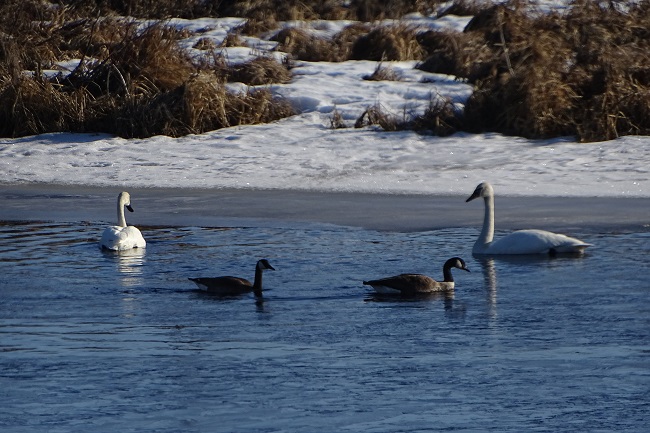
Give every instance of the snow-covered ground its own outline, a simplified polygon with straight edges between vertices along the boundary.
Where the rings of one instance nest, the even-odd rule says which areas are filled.
[[[289,99],[302,114],[270,124],[236,127],[180,138],[162,136],[128,140],[100,134],[49,134],[13,139],[0,139],[0,184],[37,183],[137,187],[288,189],[390,193],[467,194],[481,180],[492,181],[500,195],[638,197],[650,197],[650,136],[630,136],[607,142],[577,143],[570,137],[548,140],[531,140],[494,134],[458,134],[444,138],[407,132],[382,132],[373,127],[356,129],[351,126],[366,108],[377,105],[399,116],[412,112],[421,113],[432,98],[445,96],[462,105],[471,93],[470,86],[445,75],[431,74],[413,69],[415,62],[384,63],[402,76],[400,81],[368,81],[361,79],[375,70],[377,62],[349,61],[342,63],[319,63],[297,62],[292,83],[270,87],[274,92]],[[173,24],[194,29],[213,29],[194,37],[210,37],[220,41],[231,27],[241,23],[238,19],[201,19],[194,21],[176,20]],[[251,48],[229,48],[225,53],[230,62],[239,62],[272,49],[274,42],[250,39]],[[410,20],[423,26],[462,29],[469,18],[449,17],[438,19],[411,15]],[[336,33],[346,22],[318,22],[310,24],[315,32]],[[329,126],[335,110],[342,115],[349,128],[333,130]],[[190,48],[196,40],[188,39],[185,43]]]

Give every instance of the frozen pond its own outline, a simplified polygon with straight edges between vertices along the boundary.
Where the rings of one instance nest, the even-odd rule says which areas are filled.
[[[470,252],[479,229],[463,227],[418,231],[379,231],[313,223],[286,227],[182,227],[140,226],[149,244],[145,252],[119,255],[101,252],[97,245],[104,223],[5,222],[0,225],[0,324],[2,432],[228,431],[251,432],[548,431],[641,431],[649,425],[650,355],[650,231],[585,231],[570,233],[595,245],[584,258],[478,261]],[[453,296],[412,300],[376,298],[360,281],[407,271],[427,273],[439,279],[443,261],[455,254],[465,258],[472,273],[456,272],[457,289]],[[187,277],[234,274],[252,279],[255,260],[265,256],[277,270],[266,272],[263,303],[251,295],[223,300],[198,292]]]

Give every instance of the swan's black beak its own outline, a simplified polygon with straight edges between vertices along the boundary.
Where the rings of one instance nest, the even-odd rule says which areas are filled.
[[[467,197],[466,202],[468,202],[481,196],[482,188],[478,187],[480,188],[476,188],[472,195],[468,198]]]
[[[129,212],[134,212],[133,207],[132,209],[131,205],[127,205],[125,206]]]

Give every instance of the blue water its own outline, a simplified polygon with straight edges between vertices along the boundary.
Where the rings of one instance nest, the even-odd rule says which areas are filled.
[[[288,228],[141,227],[148,244],[147,250],[123,255],[99,251],[100,224],[30,223],[0,223],[0,429],[4,432],[180,432],[219,431],[228,432],[609,431],[644,431],[650,423],[650,233],[571,233],[595,245],[584,258],[478,260],[470,255],[477,230],[451,229],[412,233],[382,232],[323,225]],[[472,273],[456,272],[457,289],[453,295],[416,299],[377,298],[360,281],[405,272],[421,272],[440,278],[443,261],[455,255],[465,258]],[[199,292],[187,277],[235,275],[252,279],[256,259],[266,257],[277,270],[265,273],[263,302],[251,295],[222,299]]]

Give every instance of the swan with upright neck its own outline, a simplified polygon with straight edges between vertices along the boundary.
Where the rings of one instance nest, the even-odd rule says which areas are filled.
[[[192,281],[201,289],[205,290],[209,293],[224,296],[232,296],[250,292],[254,292],[255,296],[262,297],[262,283],[263,271],[268,270],[276,270],[270,264],[267,259],[261,259],[256,264],[254,281],[252,284],[249,280],[239,277],[227,276],[204,278],[188,278]]]
[[[582,254],[587,247],[591,245],[573,237],[537,229],[521,230],[511,233],[497,240],[493,240],[494,232],[494,190],[488,182],[483,182],[478,185],[473,193],[465,202],[468,202],[480,197],[484,199],[485,209],[483,225],[481,232],[473,247],[472,254],[498,255],[547,254],[552,255],[564,253]]]
[[[384,294],[393,294],[412,295],[451,291],[455,288],[455,283],[451,271],[452,267],[469,272],[463,259],[457,257],[453,257],[446,261],[443,267],[443,281],[437,281],[425,275],[419,274],[402,274],[390,277],[375,280],[363,281],[363,285],[369,285],[375,289],[377,293]]]
[[[124,211],[125,207],[130,212],[134,212],[130,202],[130,194],[125,191],[118,194],[117,207],[118,224],[115,226],[111,226],[105,229],[100,242],[100,246],[105,249],[121,251],[137,248],[146,248],[146,242],[139,229],[133,226],[128,226],[126,222]]]

